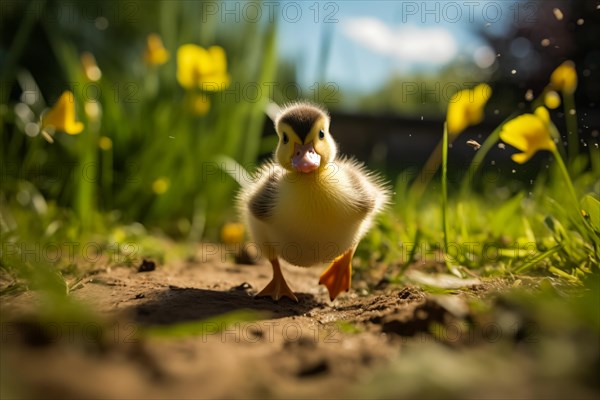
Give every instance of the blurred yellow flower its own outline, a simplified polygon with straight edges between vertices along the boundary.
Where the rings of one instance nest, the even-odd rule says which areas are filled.
[[[98,143],[101,150],[107,151],[113,148],[113,143],[111,139],[109,137],[105,136],[101,136]]]
[[[238,244],[243,242],[245,229],[243,223],[227,223],[223,225],[220,234],[221,242],[227,244]]]
[[[144,53],[144,60],[147,64],[152,65],[161,65],[167,62],[170,56],[169,52],[164,48],[162,40],[159,35],[155,34],[150,34],[147,38],[147,44],[146,49]]]
[[[213,46],[207,49],[201,47],[193,44],[186,44],[179,47],[177,54],[177,79],[181,86],[187,89],[199,88],[208,92],[224,90],[229,85],[230,77],[227,72],[226,54],[223,48],[219,46]]]
[[[96,60],[93,54],[89,52],[85,52],[81,55],[80,59],[86,78],[91,81],[97,81],[102,77],[102,73],[96,62]]]
[[[162,177],[157,179],[152,183],[152,189],[154,193],[159,195],[163,194],[169,189],[170,183],[168,179],[169,178]]]
[[[559,107],[561,103],[561,101],[560,97],[558,93],[554,91],[549,91],[545,94],[544,99],[544,103],[547,108],[551,109],[555,109]]]
[[[198,116],[202,116],[206,114],[210,111],[211,105],[210,99],[205,94],[201,93],[190,93],[186,98],[189,110],[194,114]]]
[[[73,93],[69,91],[64,91],[57,102],[42,118],[42,129],[50,127],[56,130],[59,130],[71,135],[75,135],[81,133],[84,127],[83,123],[76,121],[75,116],[75,106]]]
[[[447,118],[447,127],[449,135],[457,135],[466,129],[468,126],[480,123],[483,119],[484,115],[483,110],[487,102],[491,96],[491,89],[489,85],[485,84],[478,84],[475,88],[462,90],[454,94],[450,100],[448,107]]]
[[[558,67],[554,70],[551,76],[550,81],[551,85],[556,89],[566,93],[570,94],[574,93],[577,87],[578,80],[577,75],[575,68],[575,64],[571,61],[565,61]]]
[[[556,146],[551,136],[550,129],[550,118],[547,109],[543,107],[538,107],[533,114],[524,114],[511,120],[504,125],[500,134],[500,138],[508,144],[523,152],[512,155],[513,161],[522,164],[528,161],[537,151],[541,150],[556,151]]]

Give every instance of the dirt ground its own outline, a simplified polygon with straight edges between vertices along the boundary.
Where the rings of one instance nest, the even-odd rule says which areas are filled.
[[[355,282],[351,291],[330,302],[325,287],[317,285],[320,269],[304,269],[284,265],[284,273],[292,289],[299,294],[299,303],[284,299],[278,302],[253,297],[271,278],[271,270],[268,264],[250,265],[235,264],[223,257],[216,257],[205,262],[193,260],[156,266],[153,271],[139,272],[136,267],[116,266],[95,271],[72,289],[73,296],[86,302],[108,322],[103,331],[92,324],[80,326],[59,323],[44,331],[17,318],[2,324],[3,397],[90,398],[338,398],[390,397],[396,386],[410,387],[411,372],[405,374],[406,381],[384,377],[392,368],[399,368],[396,361],[416,350],[424,358],[433,346],[448,351],[466,346],[477,347],[482,336],[463,335],[460,327],[474,318],[468,299],[494,290],[494,284],[471,279],[466,288],[453,294],[432,295],[412,286],[397,287],[380,283],[377,289],[367,291],[365,282]],[[28,307],[38,301],[33,293],[28,292],[5,298],[2,303],[4,322],[8,314],[26,315]],[[195,324],[195,333],[173,337],[173,328]],[[454,327],[436,338],[430,334],[432,326]],[[531,395],[521,384],[520,389],[499,391],[505,395]],[[479,387],[466,393],[476,397],[484,393]],[[506,382],[496,379],[493,384],[503,386]],[[551,385],[546,390],[548,395],[554,390]],[[170,337],[161,337],[166,330]]]

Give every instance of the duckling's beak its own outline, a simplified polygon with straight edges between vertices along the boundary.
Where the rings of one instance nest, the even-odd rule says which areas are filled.
[[[295,143],[294,152],[292,159],[292,166],[296,171],[305,173],[309,173],[317,169],[320,165],[321,157],[315,150],[312,143],[301,145]]]

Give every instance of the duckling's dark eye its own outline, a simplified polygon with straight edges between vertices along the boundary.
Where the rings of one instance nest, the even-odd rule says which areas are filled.
[[[320,130],[319,133],[319,139],[322,139],[320,140],[324,139],[325,135],[324,131],[322,130]]]
[[[289,142],[289,138],[288,138],[287,134],[284,133],[283,136],[283,143],[286,144]]]

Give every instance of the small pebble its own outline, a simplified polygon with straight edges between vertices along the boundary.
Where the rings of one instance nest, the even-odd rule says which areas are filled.
[[[142,263],[141,264],[138,268],[138,272],[150,272],[155,270],[156,268],[156,264],[154,261],[143,259]]]

